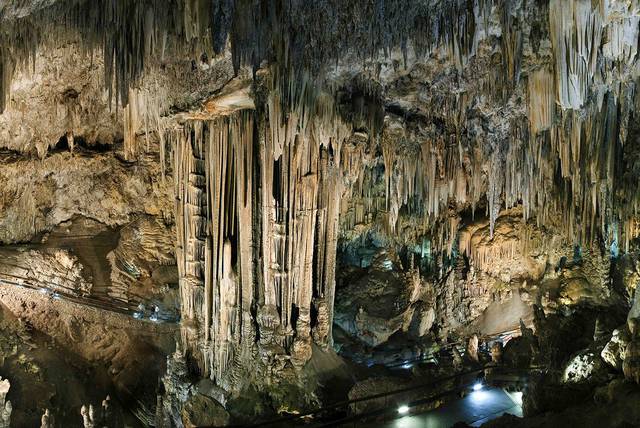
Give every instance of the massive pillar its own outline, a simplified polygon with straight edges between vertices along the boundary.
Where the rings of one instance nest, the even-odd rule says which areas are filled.
[[[323,122],[319,119],[302,119],[292,112],[284,122],[273,108],[269,113],[278,119],[265,120],[255,109],[241,109],[216,117],[187,119],[176,132],[174,140],[174,174],[176,189],[177,251],[182,307],[184,345],[203,373],[228,391],[242,385],[241,372],[261,367],[270,373],[275,369],[269,361],[279,361],[276,366],[302,367],[311,357],[313,341],[322,348],[330,344],[335,282],[335,265],[340,205],[346,182],[340,155],[347,127]]]

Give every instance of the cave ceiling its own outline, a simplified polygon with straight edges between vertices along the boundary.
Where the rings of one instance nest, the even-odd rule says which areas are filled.
[[[626,243],[635,236],[636,192],[633,177],[635,154],[635,133],[633,114],[636,101],[637,7],[634,2],[526,1],[312,2],[257,2],[227,1],[115,2],[3,2],[1,35],[3,104],[10,101],[13,84],[14,104],[2,120],[11,121],[0,144],[19,151],[33,150],[35,136],[43,139],[38,148],[40,156],[55,137],[35,124],[19,130],[11,111],[21,109],[23,120],[46,106],[20,104],[20,94],[30,83],[36,93],[44,91],[32,82],[36,76],[71,66],[68,62],[91,61],[95,76],[75,75],[72,86],[85,85],[100,93],[99,80],[109,97],[104,106],[84,107],[85,90],[56,88],[56,94],[45,94],[72,110],[79,99],[80,109],[76,133],[92,140],[108,142],[120,135],[105,124],[112,107],[155,103],[156,117],[194,108],[210,94],[189,92],[188,82],[206,67],[224,69],[223,61],[230,61],[234,75],[268,70],[268,78],[253,81],[276,91],[281,116],[319,109],[325,121],[341,120],[369,136],[371,156],[384,155],[388,229],[394,229],[399,210],[433,222],[448,223],[463,210],[475,211],[477,206],[494,221],[501,209],[522,204],[524,218],[552,224],[560,212],[568,239],[583,243],[599,236],[609,242],[617,239]],[[155,85],[172,94],[128,103],[131,91]],[[82,123],[82,114],[95,114],[100,123],[89,130]],[[183,83],[168,82],[162,70],[183,74]],[[175,68],[180,61],[198,63],[191,70]],[[332,106],[320,106],[323,92],[330,95]],[[37,64],[41,54],[48,64]]]

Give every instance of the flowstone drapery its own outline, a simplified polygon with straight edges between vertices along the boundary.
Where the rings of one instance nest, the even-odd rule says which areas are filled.
[[[331,128],[319,118],[311,120],[289,115],[289,122],[282,124],[278,120],[264,121],[255,110],[239,110],[227,115],[204,120],[188,120],[175,132],[174,169],[177,205],[178,262],[182,302],[183,338],[186,348],[204,373],[228,389],[239,388],[237,369],[248,369],[255,352],[290,361],[296,366],[303,366],[311,355],[313,342],[322,347],[330,344],[340,201],[348,182],[344,176],[340,156],[348,128],[342,123]],[[277,110],[272,105],[269,114],[279,118]],[[351,153],[351,145],[343,151]]]

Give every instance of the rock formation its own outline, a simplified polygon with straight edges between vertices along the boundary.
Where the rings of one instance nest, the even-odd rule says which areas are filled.
[[[626,378],[636,383],[640,383],[640,341],[638,338],[639,331],[638,327],[639,323],[638,319],[633,318],[629,322],[629,330],[631,334],[631,339],[625,350],[622,366],[623,371]]]
[[[336,352],[355,364],[442,372],[485,363],[525,368],[534,363],[561,375],[531,384],[530,408],[540,412],[552,405],[540,397],[547,386],[563,393],[570,383],[593,389],[610,374],[638,381],[638,275],[640,128],[637,121],[640,24],[639,0],[357,0],[353,1],[141,0],[0,0],[0,302],[32,328],[56,341],[48,351],[73,352],[94,368],[105,367],[120,397],[105,401],[98,416],[91,405],[81,408],[85,426],[94,426],[124,403],[136,402],[128,412],[156,426],[192,426],[225,423],[256,413],[295,413],[317,405],[330,387],[322,380]],[[381,392],[401,380],[359,382]],[[628,312],[629,327],[619,327]]]
[[[6,400],[6,396],[10,388],[10,382],[6,379],[2,380],[0,377],[0,426],[4,428],[9,428],[11,419],[12,405],[10,401]]]
[[[41,427],[39,428],[54,428],[55,426],[55,420],[53,416],[50,412],[49,409],[45,409],[45,411],[42,416],[41,419]]]
[[[98,421],[97,420],[93,406],[90,404],[88,408],[84,404],[81,409],[81,414],[83,422],[83,428],[95,428]]]
[[[625,360],[626,350],[629,343],[630,336],[629,333],[625,327],[614,330],[611,338],[601,352],[602,359],[611,366],[618,370],[622,370],[623,361]]]
[[[466,355],[468,359],[474,362],[478,362],[479,360],[478,349],[479,345],[478,340],[478,335],[474,335],[469,338],[465,354]]]

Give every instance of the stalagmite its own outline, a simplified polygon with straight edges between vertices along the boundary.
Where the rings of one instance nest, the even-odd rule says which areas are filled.
[[[472,335],[468,340],[465,355],[466,358],[472,361],[477,362],[479,361],[479,354],[478,356],[479,348],[479,340],[477,335]]]
[[[83,423],[83,428],[96,428],[96,420],[93,405],[89,405],[88,409],[85,404],[83,405],[80,412],[82,417]]]
[[[496,341],[491,345],[490,349],[490,353],[492,362],[496,365],[498,365],[502,364],[503,352],[503,346],[502,342],[498,341]]]
[[[45,409],[45,411],[42,416],[41,419],[41,424],[40,428],[54,428],[55,426],[55,420],[53,416],[50,412],[49,409]]]
[[[8,379],[2,380],[0,377],[0,428],[9,428],[10,424],[12,409],[12,405],[10,401],[6,400],[6,396],[10,388],[10,383]]]

